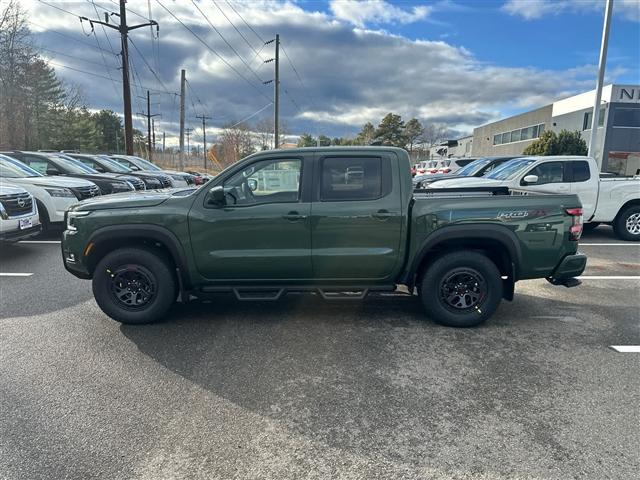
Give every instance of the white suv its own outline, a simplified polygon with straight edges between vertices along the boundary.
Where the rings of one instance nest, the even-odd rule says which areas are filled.
[[[0,154],[0,181],[22,187],[35,197],[37,203],[43,230],[47,229],[52,224],[61,224],[64,220],[64,214],[70,205],[78,202],[82,197],[82,192],[88,188],[94,188],[95,184],[86,180],[75,178],[59,176],[44,176],[16,159]]]
[[[0,242],[14,242],[37,235],[41,230],[36,203],[33,198],[26,190],[17,186],[6,183],[0,179]]]

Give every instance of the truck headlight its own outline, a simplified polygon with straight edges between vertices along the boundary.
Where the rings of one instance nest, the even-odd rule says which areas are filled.
[[[66,229],[70,231],[77,231],[76,219],[81,217],[85,217],[91,213],[90,211],[68,211],[66,215]]]
[[[76,196],[70,189],[64,188],[45,188],[45,189],[49,194],[49,195],[53,197],[76,198]]]

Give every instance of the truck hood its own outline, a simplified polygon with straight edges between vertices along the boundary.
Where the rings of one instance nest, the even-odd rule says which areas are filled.
[[[185,189],[167,189],[163,190],[154,190],[134,191],[95,197],[83,201],[71,207],[70,210],[77,211],[90,211],[123,208],[139,208],[155,206],[161,204],[177,192],[183,191]]]
[[[453,188],[476,187],[494,187],[506,185],[506,182],[499,180],[471,177],[462,177],[454,179],[445,179],[431,183],[425,186],[428,188]]]
[[[61,176],[43,176],[39,177],[28,177],[12,179],[10,180],[16,183],[25,184],[38,185],[50,187],[69,187],[73,188],[80,187],[93,186],[94,184],[90,181],[77,178]]]

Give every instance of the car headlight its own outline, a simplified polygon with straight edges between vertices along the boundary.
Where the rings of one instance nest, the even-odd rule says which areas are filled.
[[[124,181],[120,182],[115,182],[111,183],[112,190],[115,192],[124,192],[128,191],[135,190],[134,186],[131,183]]]
[[[70,231],[77,231],[77,227],[76,220],[81,217],[85,217],[91,213],[90,211],[68,211],[66,215],[66,229]]]
[[[64,188],[45,188],[45,189],[49,194],[49,195],[53,197],[76,198],[76,196],[70,189]]]

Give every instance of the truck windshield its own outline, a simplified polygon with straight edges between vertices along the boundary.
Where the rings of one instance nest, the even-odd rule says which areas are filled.
[[[40,177],[42,175],[33,169],[12,158],[0,154],[0,177],[13,178]]]
[[[486,178],[500,180],[509,180],[517,176],[522,170],[526,168],[536,160],[532,159],[518,159],[520,160],[511,161],[507,162],[502,166],[498,168],[485,177]]]

